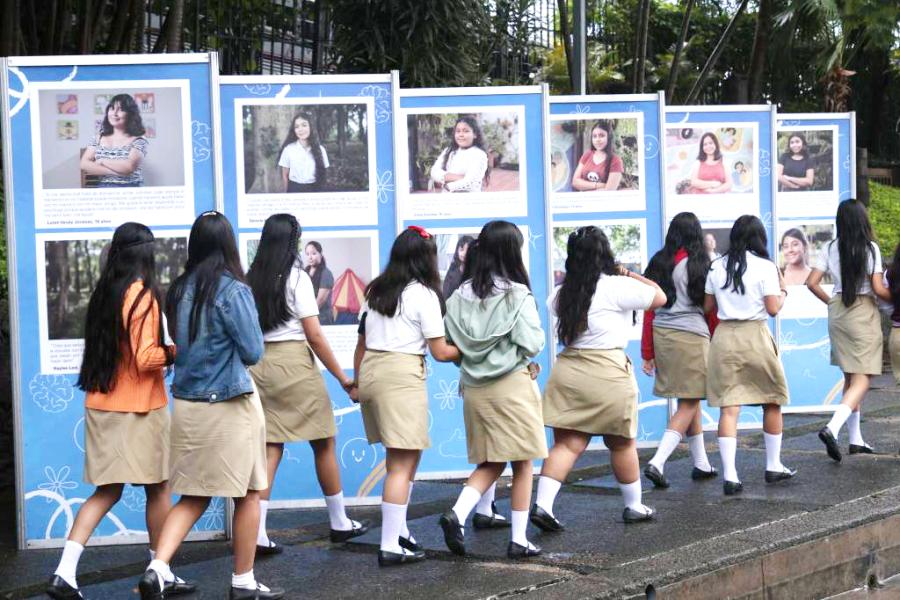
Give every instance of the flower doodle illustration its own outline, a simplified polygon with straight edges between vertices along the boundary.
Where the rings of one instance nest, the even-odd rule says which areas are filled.
[[[29,381],[29,391],[32,395],[32,399],[44,412],[53,413],[59,413],[65,411],[69,403],[73,400],[74,390],[72,383],[66,376],[37,374]]]

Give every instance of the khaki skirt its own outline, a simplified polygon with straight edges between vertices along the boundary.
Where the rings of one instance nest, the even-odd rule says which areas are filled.
[[[706,397],[707,362],[709,347],[709,338],[693,333],[667,328],[653,327],[653,338],[656,370],[653,394],[661,398],[701,399]]]
[[[841,301],[841,295],[837,294],[828,302],[828,328],[831,346],[831,364],[839,367],[843,373],[877,375],[882,374],[883,348],[883,334],[881,328],[881,318],[874,297],[867,295],[859,296],[852,306],[846,308]]]
[[[359,376],[359,397],[365,432],[369,443],[380,442],[386,448],[421,450],[430,447],[428,397],[427,393],[424,355],[367,350],[361,364]]]
[[[265,421],[258,394],[254,392],[219,402],[191,401],[175,398],[171,437],[170,487],[173,493],[192,496],[211,497],[244,497],[248,490],[265,490],[268,486],[265,441]]]
[[[266,443],[282,443],[303,440],[316,440],[335,436],[336,430],[331,401],[326,390],[324,379],[316,364],[311,350],[305,341],[266,342],[264,356],[258,364],[249,369],[257,388],[265,415],[266,433]]]
[[[764,320],[752,320],[748,321],[721,321],[715,331],[710,344],[708,365],[707,398],[710,406],[717,407],[770,404],[787,405],[789,401],[787,385],[775,342]]]
[[[607,434],[630,438],[636,438],[638,413],[637,403],[638,391],[631,362],[622,349],[582,349],[566,348],[558,357],[546,387],[543,400],[544,423],[550,427],[574,430],[594,435]]]
[[[892,371],[896,382],[900,385],[900,327],[892,327],[889,337],[889,349]]]
[[[170,417],[167,405],[145,413],[105,411],[87,408],[85,414],[85,448],[84,481],[96,486],[121,483],[139,484],[154,484],[166,481],[169,476],[169,457]]]
[[[464,386],[462,392],[464,403],[464,416],[468,456],[468,461],[473,464],[488,462],[504,462],[544,458],[548,455],[540,395],[536,382],[532,380],[527,369],[513,371],[484,386]]]

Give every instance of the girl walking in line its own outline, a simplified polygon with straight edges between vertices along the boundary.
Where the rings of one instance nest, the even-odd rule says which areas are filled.
[[[165,586],[173,577],[168,564],[181,543],[208,506],[212,497],[231,497],[234,501],[233,534],[234,570],[231,577],[230,600],[282,599],[285,590],[266,587],[255,580],[253,568],[259,519],[259,492],[268,488],[266,468],[265,423],[263,411],[247,367],[259,361],[263,354],[263,340],[252,292],[245,282],[231,225],[223,214],[213,211],[201,214],[191,228],[185,269],[168,290],[166,306],[170,329],[178,347],[172,392],[175,399],[171,438],[171,488],[182,497],[165,518],[155,556],[138,583],[142,600],[160,600],[166,596]]]
[[[353,382],[342,370],[325,337],[318,318],[319,310],[310,277],[303,269],[298,250],[301,228],[295,217],[289,214],[273,214],[265,222],[256,256],[247,274],[247,280],[253,292],[265,344],[265,352],[261,361],[250,368],[265,414],[268,488],[260,493],[260,517],[256,554],[278,554],[283,548],[269,539],[266,529],[266,519],[273,482],[287,442],[308,440],[313,451],[317,478],[324,494],[330,522],[330,538],[333,543],[343,542],[363,534],[368,530],[368,522],[357,522],[347,518],[335,448],[336,430],[331,401],[313,355],[317,357],[347,392],[351,390]]]
[[[285,193],[323,192],[329,161],[325,148],[320,144],[314,120],[311,114],[304,112],[298,112],[293,119],[291,128],[282,145],[278,163],[281,173]]]
[[[87,392],[85,403],[85,481],[98,487],[81,506],[64,547],[60,561],[45,592],[54,599],[84,598],[77,586],[76,573],[80,556],[92,532],[120,498],[125,484],[143,485],[147,499],[145,513],[151,558],[157,549],[162,524],[171,506],[167,483],[170,421],[164,384],[164,367],[174,361],[175,347],[171,342],[166,343],[159,294],[156,283],[153,234],[145,225],[129,222],[118,227],[114,233],[107,259],[89,302],[85,324],[85,347],[77,386]],[[173,578],[165,585],[168,595],[193,592],[195,585]]]
[[[880,317],[875,297],[891,302],[891,294],[882,281],[882,261],[879,248],[875,242],[865,206],[857,200],[845,200],[839,204],[836,219],[836,238],[823,248],[818,257],[817,264],[807,280],[807,287],[815,296],[828,305],[828,327],[831,346],[831,364],[839,367],[844,375],[844,382],[842,399],[827,426],[818,432],[830,458],[840,463],[842,456],[837,440],[841,427],[847,422],[851,454],[875,452],[864,442],[860,429],[860,406],[869,387],[870,376],[882,374],[883,335],[880,324]],[[834,283],[831,298],[821,287],[822,278],[829,273]]]
[[[653,519],[655,511],[641,503],[642,492],[636,440],[638,415],[637,404],[638,390],[631,362],[625,352],[634,311],[656,309],[666,304],[666,295],[656,283],[617,265],[607,237],[599,227],[587,226],[570,233],[567,244],[566,274],[562,284],[551,293],[547,306],[556,318],[558,338],[565,348],[559,355],[545,389],[543,406],[545,424],[553,429],[554,444],[541,469],[536,501],[530,513],[531,522],[545,531],[560,531],[564,528],[553,512],[553,504],[562,484],[594,435],[603,435],[604,443],[610,451],[610,462],[625,503],[623,518],[627,524]]]
[[[706,280],[704,310],[708,313],[716,310],[719,321],[710,345],[707,381],[707,397],[710,406],[719,407],[718,440],[723,469],[725,495],[739,494],[743,489],[735,467],[737,423],[742,405],[762,405],[764,414],[763,426],[766,454],[765,482],[772,483],[792,478],[796,473],[781,463],[782,421],[781,406],[788,403],[787,385],[775,342],[767,326],[767,317],[778,315],[787,293],[780,270],[769,258],[765,228],[757,216],[745,215],[736,220],[730,232],[729,249],[724,256],[714,261]]]
[[[523,236],[515,224],[505,221],[491,221],[484,226],[467,257],[462,285],[447,302],[446,326],[449,338],[461,351],[460,385],[464,403],[468,461],[477,465],[452,509],[444,513],[439,520],[447,546],[454,554],[465,555],[464,524],[468,516],[498,479],[508,462],[512,462],[511,539],[506,552],[511,559],[537,556],[541,550],[527,540],[526,532],[532,484],[532,461],[547,455],[540,396],[534,379],[537,375],[536,365],[529,369],[529,361],[544,348],[545,339],[521,253]]]
[[[426,387],[425,354],[427,348],[435,360],[443,362],[459,360],[459,352],[445,340],[443,316],[445,310],[437,265],[437,247],[433,236],[421,227],[411,226],[395,239],[386,269],[367,286],[354,362],[358,388],[352,392],[359,400],[368,443],[381,443],[386,449],[386,474],[382,497],[382,524],[379,566],[392,566],[424,560],[426,554],[407,529],[406,514],[422,449],[430,447],[428,399]]]
[[[643,472],[656,487],[667,488],[669,483],[664,474],[665,463],[686,434],[693,463],[692,480],[714,478],[718,472],[709,464],[703,437],[700,402],[706,395],[707,361],[711,328],[703,311],[705,281],[711,262],[703,244],[703,234],[700,222],[693,213],[683,212],[675,216],[669,226],[664,246],[650,261],[645,274],[665,292],[668,301],[663,307],[645,313],[642,340],[643,372],[648,375],[655,375],[654,395],[661,398],[678,398],[678,410],[671,417],[655,454]]]

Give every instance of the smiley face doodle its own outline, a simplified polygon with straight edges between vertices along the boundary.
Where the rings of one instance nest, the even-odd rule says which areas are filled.
[[[361,467],[371,469],[376,465],[378,458],[378,451],[375,446],[369,444],[365,438],[357,437],[349,440],[342,446],[340,454],[341,465],[344,469]]]

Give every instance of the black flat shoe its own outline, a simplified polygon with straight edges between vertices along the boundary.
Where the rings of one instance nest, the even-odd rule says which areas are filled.
[[[876,454],[873,448],[867,445],[849,444],[849,455],[862,454]]]
[[[361,536],[368,532],[370,525],[370,520],[363,520],[358,522],[358,526],[354,525],[352,529],[348,530],[340,530],[330,529],[330,541],[333,543],[343,543],[353,538]]]
[[[724,490],[724,494],[728,496],[733,495],[739,494],[743,491],[743,487],[741,482],[734,482],[726,480],[723,486]]]
[[[823,427],[818,433],[818,437],[825,445],[828,456],[837,462],[841,462],[842,458],[842,455],[834,436],[828,427]]]
[[[385,567],[416,563],[425,560],[426,556],[424,551],[420,550],[416,551],[412,551],[412,554],[402,553],[397,553],[379,550],[378,559],[378,563],[380,567]]]
[[[702,480],[716,478],[718,474],[717,470],[713,466],[710,471],[705,471],[695,466],[692,471],[691,476],[692,480]]]
[[[399,545],[404,549],[413,552],[424,552],[424,547],[409,538],[404,537],[400,536],[398,540]]]
[[[649,507],[647,507],[649,512],[645,513],[641,511],[637,511],[628,507],[626,507],[623,512],[623,521],[628,524],[653,520],[655,516],[656,511]]]
[[[80,591],[70,585],[61,577],[57,575],[52,575],[46,589],[46,594],[56,600],[71,600],[84,598]]]
[[[540,547],[534,546],[524,546],[514,542],[510,542],[507,549],[507,554],[508,558],[513,559],[531,558],[540,555],[542,551]]]
[[[775,471],[765,470],[765,479],[766,483],[776,483],[785,480],[790,479],[796,475],[797,471],[784,467],[783,471]]]
[[[670,485],[664,474],[659,471],[654,465],[648,464],[644,471],[645,476],[652,482],[655,487],[664,489],[670,487]]]
[[[449,510],[440,517],[439,522],[444,534],[444,539],[447,546],[453,553],[460,556],[464,556],[466,552],[465,547],[463,530],[456,514],[453,510]]]
[[[138,585],[141,600],[165,600],[165,594],[162,590],[160,575],[155,571],[151,569],[147,569],[139,580]]]
[[[188,581],[180,580],[176,577],[175,581],[171,582],[166,582],[164,585],[164,592],[165,596],[171,596],[189,594],[195,592],[197,587],[196,583]]]
[[[477,513],[473,516],[473,524],[476,529],[491,529],[510,528],[511,524],[509,520],[501,517],[498,513],[494,501],[491,504],[492,515],[490,516]]]
[[[269,539],[269,545],[267,546],[257,544],[256,549],[256,556],[259,557],[264,556],[268,556],[280,554],[283,552],[283,546],[277,544],[273,541]]]
[[[562,531],[566,528],[560,521],[536,504],[534,504],[531,509],[529,516],[530,522],[540,529],[545,532],[557,532]]]
[[[285,589],[275,587],[271,588],[267,591],[262,590],[257,582],[257,589],[248,589],[231,587],[229,595],[229,600],[279,600],[285,596]]]

